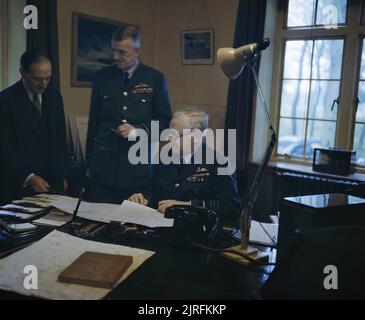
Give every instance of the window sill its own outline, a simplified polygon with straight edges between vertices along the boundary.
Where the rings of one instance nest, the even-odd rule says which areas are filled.
[[[356,172],[353,174],[345,176],[319,172],[312,170],[312,163],[296,163],[284,161],[272,160],[274,161],[270,161],[268,166],[279,171],[288,171],[301,174],[308,174],[320,177],[325,177],[345,180],[357,182],[365,182],[365,173],[361,172]]]

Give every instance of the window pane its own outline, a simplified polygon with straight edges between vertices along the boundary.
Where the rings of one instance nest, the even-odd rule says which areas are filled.
[[[313,158],[313,152],[314,148],[320,147],[325,148],[334,147],[335,138],[336,122],[328,121],[319,121],[313,120],[315,121],[308,121],[307,137],[306,146],[306,158]]]
[[[305,120],[290,119],[282,118],[280,121],[280,131],[278,145],[278,153],[283,155],[288,154],[286,155],[298,156],[303,157],[303,153],[296,154],[301,146],[304,151],[304,140],[305,124]]]
[[[355,129],[354,148],[355,151],[356,149],[356,159],[358,164],[361,165],[365,166],[365,124],[356,124]]]
[[[362,51],[361,60],[360,79],[361,80],[365,80],[365,41],[363,41]]]
[[[316,25],[331,25],[342,24],[346,23],[347,7],[347,0],[318,0],[317,14],[317,18]]]
[[[358,165],[365,166],[365,116],[365,59],[365,40],[363,40],[361,61],[360,72],[360,80],[358,90],[358,96],[359,102],[357,111],[356,116],[356,120],[354,138],[353,148],[356,152],[356,160]],[[363,7],[365,1],[362,1]]]
[[[363,81],[362,80],[359,84],[359,91],[358,95],[360,102],[358,106],[358,108],[356,116],[356,121],[359,122],[365,122],[365,82]]]
[[[287,25],[289,27],[309,26],[314,24],[315,0],[289,0],[288,8]]]
[[[287,41],[286,44],[285,54],[284,69],[284,78],[289,79],[309,79],[310,75],[311,58],[312,52],[313,41],[307,41],[301,40],[299,41]]]
[[[343,40],[316,40],[314,45],[314,49],[312,69],[312,79],[340,79],[341,75],[342,64],[343,46]]]
[[[309,118],[315,119],[332,120],[337,120],[337,104],[336,102],[332,111],[331,110],[333,101],[337,99],[339,95],[339,91],[340,81],[312,81],[311,93],[309,111]]]
[[[308,102],[309,86],[310,80],[284,80],[282,89],[281,110],[281,116],[286,117],[305,118],[307,113]]]

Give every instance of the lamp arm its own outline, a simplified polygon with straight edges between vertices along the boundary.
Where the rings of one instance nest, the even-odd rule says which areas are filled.
[[[264,110],[266,115],[269,126],[269,127],[274,134],[276,135],[271,119],[268,106],[267,106],[263,93],[261,86],[259,81],[257,72],[253,65],[253,62],[249,62],[248,65],[250,69],[251,70],[257,87],[260,97],[261,101],[264,106]]]
[[[242,248],[247,248],[249,243],[249,231],[251,223],[251,219],[254,205],[262,185],[264,178],[265,170],[267,166],[271,156],[277,140],[277,136],[275,131],[273,127],[268,108],[266,103],[264,97],[258,78],[256,70],[253,66],[252,63],[248,63],[248,65],[251,70],[253,74],[254,78],[262,103],[264,107],[267,119],[271,133],[271,138],[267,145],[264,157],[260,164],[250,188],[248,195],[246,204],[242,212],[241,217],[241,230],[242,234],[241,239],[241,244]]]

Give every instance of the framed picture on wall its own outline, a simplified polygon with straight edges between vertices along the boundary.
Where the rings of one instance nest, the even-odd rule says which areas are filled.
[[[72,29],[73,33],[72,54],[72,86],[79,87],[91,87],[96,72],[104,67],[109,66],[113,64],[113,54],[110,43],[112,33],[119,27],[125,28],[132,25],[124,23],[110,20],[111,19],[100,18],[79,13],[73,11],[73,25]]]
[[[214,29],[202,29],[200,30],[190,30],[182,31],[181,39],[182,41],[182,65],[210,65],[214,63]]]

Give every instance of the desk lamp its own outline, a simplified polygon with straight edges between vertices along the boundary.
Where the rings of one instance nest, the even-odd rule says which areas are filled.
[[[241,244],[229,249],[230,253],[226,252],[222,254],[231,259],[246,265],[252,262],[268,260],[268,255],[255,248],[249,246],[249,235],[251,223],[251,219],[254,205],[263,182],[265,169],[270,159],[277,137],[271,121],[269,112],[258,78],[257,72],[254,66],[255,61],[260,57],[262,51],[270,45],[270,40],[267,38],[260,43],[249,44],[236,49],[230,48],[220,48],[217,53],[217,58],[222,70],[229,79],[237,79],[245,67],[249,67],[252,72],[262,103],[264,107],[269,127],[271,131],[271,138],[267,146],[264,157],[260,165],[252,182],[245,205],[240,218],[241,238]]]

